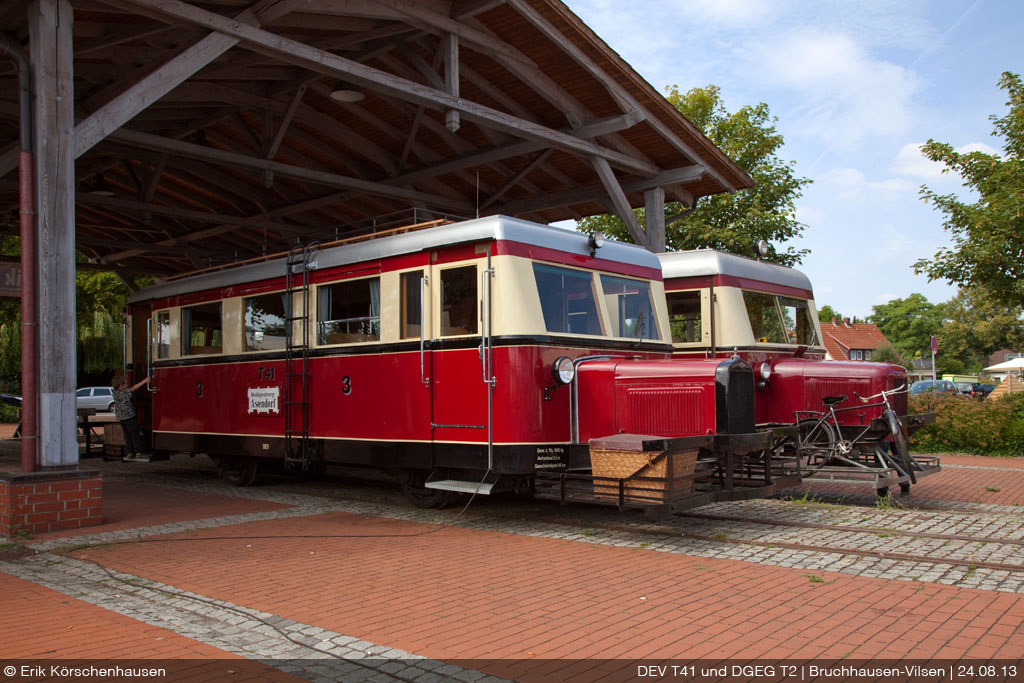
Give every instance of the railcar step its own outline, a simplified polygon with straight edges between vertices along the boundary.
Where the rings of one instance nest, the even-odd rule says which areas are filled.
[[[495,483],[494,482],[466,481],[446,479],[448,480],[427,481],[424,485],[426,488],[452,491],[466,493],[478,493],[484,495],[489,495]]]

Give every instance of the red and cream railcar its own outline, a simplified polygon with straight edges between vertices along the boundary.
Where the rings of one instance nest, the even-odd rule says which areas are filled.
[[[756,417],[758,424],[793,424],[797,411],[821,411],[823,397],[844,395],[848,398],[836,408],[855,408],[861,404],[854,395],[869,396],[907,384],[906,369],[891,364],[854,361],[825,361],[826,354],[809,279],[802,272],[787,267],[712,250],[699,250],[660,254],[675,355],[680,358],[709,357],[738,354],[754,367],[756,382]],[[842,424],[863,425],[880,416],[880,407],[840,411],[837,415]],[[892,395],[893,408],[901,415],[907,412],[907,394]]]
[[[577,233],[499,215],[318,249],[297,249],[288,256],[165,282],[138,292],[130,298],[136,374],[150,374],[151,403],[139,411],[152,432],[154,450],[211,454],[227,464],[242,484],[252,479],[260,461],[281,460],[307,467],[325,463],[375,466],[398,471],[409,494],[421,504],[437,504],[450,491],[468,488],[485,492],[524,485],[536,471],[589,466],[588,440],[622,433],[674,437],[753,431],[754,384],[752,369],[739,359],[697,358],[685,364],[674,361],[658,257],[640,248],[615,242],[601,244]]]

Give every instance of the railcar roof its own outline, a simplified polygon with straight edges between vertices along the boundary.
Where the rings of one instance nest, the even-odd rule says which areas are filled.
[[[782,285],[801,289],[812,290],[811,282],[805,274],[792,268],[709,249],[674,252],[659,254],[664,279],[719,275],[727,275]]]
[[[488,240],[509,241],[580,255],[591,255],[587,234],[506,216],[488,216],[477,219],[327,248],[317,254],[316,265],[320,269],[382,259],[393,256]],[[285,276],[285,257],[198,275],[158,284],[138,291],[129,298],[130,303],[225,287]],[[636,245],[608,240],[596,254],[602,260],[660,270],[661,266],[656,255]]]

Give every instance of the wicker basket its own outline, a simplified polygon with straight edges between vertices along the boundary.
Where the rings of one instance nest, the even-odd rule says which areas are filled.
[[[626,499],[635,502],[663,502],[669,497],[669,487],[667,477],[669,458],[673,464],[671,493],[675,497],[690,495],[693,491],[693,477],[699,449],[675,452],[658,459],[663,452],[656,447],[665,440],[661,437],[622,434],[611,437],[591,440],[590,447],[592,474],[596,477],[606,477],[616,479],[627,479],[633,476],[660,480],[636,479],[624,482],[624,494]],[[594,494],[600,498],[619,498],[619,482],[604,480],[594,480]]]

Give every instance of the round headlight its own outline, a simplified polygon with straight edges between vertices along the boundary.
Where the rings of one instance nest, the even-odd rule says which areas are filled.
[[[771,373],[771,366],[769,362],[763,362],[760,367],[760,376],[765,382],[769,381]]]
[[[568,357],[562,356],[555,360],[552,366],[552,374],[555,381],[561,384],[569,384],[574,379],[575,373],[575,367],[572,360]]]

